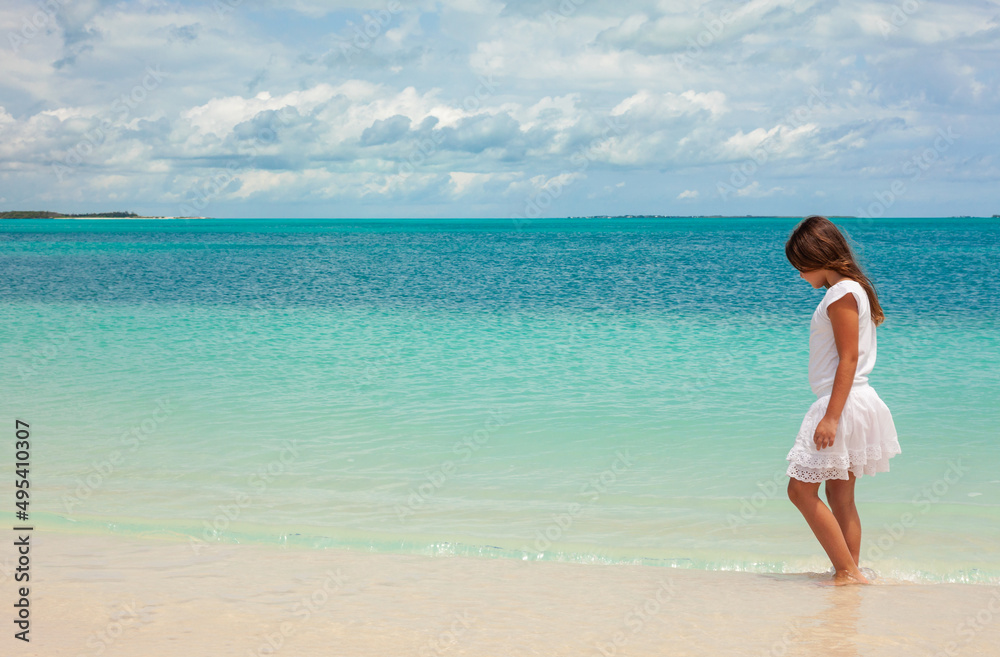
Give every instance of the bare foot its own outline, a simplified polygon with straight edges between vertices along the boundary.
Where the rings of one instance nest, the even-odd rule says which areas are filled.
[[[826,585],[839,586],[863,584],[868,584],[870,583],[860,571],[857,571],[853,573],[846,571],[837,571],[834,574],[832,579],[822,584]]]

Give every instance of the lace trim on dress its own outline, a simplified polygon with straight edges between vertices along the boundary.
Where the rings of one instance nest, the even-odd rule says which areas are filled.
[[[890,444],[870,446],[864,450],[850,450],[847,457],[841,456],[820,456],[809,454],[800,448],[794,446],[787,457],[791,462],[785,474],[798,480],[813,483],[821,482],[830,479],[849,480],[849,472],[854,473],[856,477],[889,471],[889,458],[901,452],[897,445]]]

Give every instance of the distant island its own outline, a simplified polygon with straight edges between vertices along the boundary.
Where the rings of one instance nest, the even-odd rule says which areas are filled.
[[[76,218],[110,218],[141,219],[204,219],[208,217],[184,217],[162,216],[142,216],[132,212],[124,212],[120,211],[82,214],[66,214],[48,211],[6,211],[0,213],[0,219],[47,219]]]

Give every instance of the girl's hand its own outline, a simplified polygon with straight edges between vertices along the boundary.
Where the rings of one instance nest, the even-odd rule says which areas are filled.
[[[818,450],[833,446],[836,433],[838,428],[839,420],[828,417],[824,417],[818,424],[814,434],[814,441]]]

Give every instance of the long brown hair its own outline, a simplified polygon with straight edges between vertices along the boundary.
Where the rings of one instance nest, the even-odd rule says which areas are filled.
[[[835,225],[825,217],[813,215],[806,218],[795,227],[785,246],[786,257],[798,271],[812,271],[820,269],[829,269],[857,282],[866,290],[871,310],[871,316],[876,326],[884,322],[885,316],[879,303],[875,287],[859,266],[852,250],[846,238]]]

